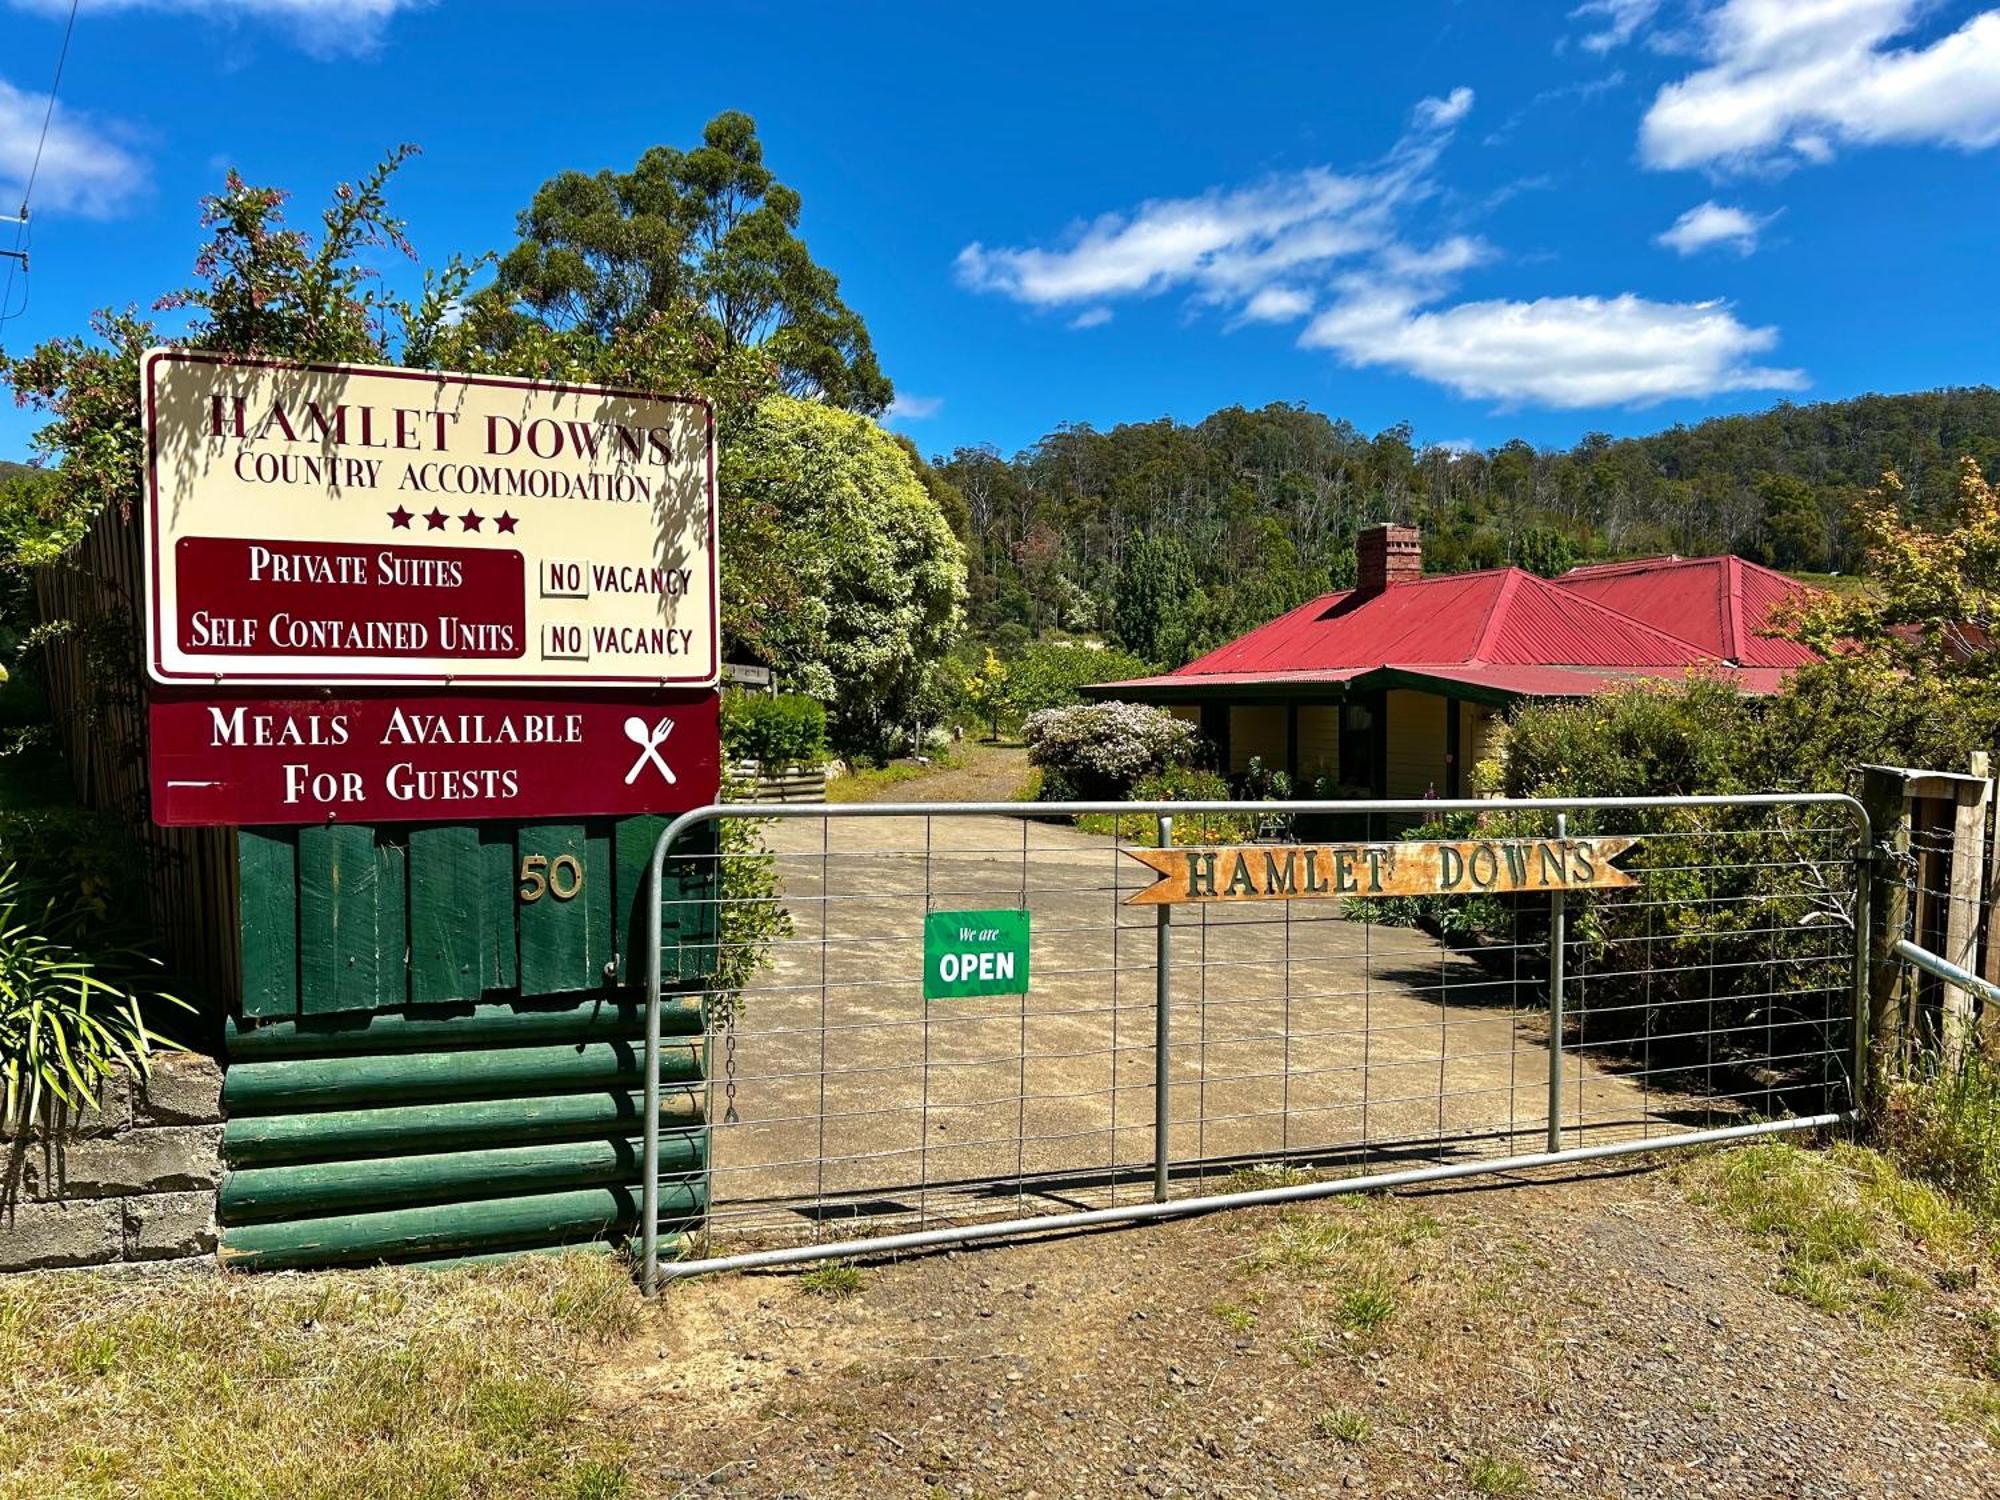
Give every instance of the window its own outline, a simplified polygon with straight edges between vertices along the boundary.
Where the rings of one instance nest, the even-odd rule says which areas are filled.
[[[1373,790],[1377,784],[1378,761],[1377,748],[1378,705],[1371,701],[1348,701],[1340,706],[1339,751],[1339,780],[1342,786]]]

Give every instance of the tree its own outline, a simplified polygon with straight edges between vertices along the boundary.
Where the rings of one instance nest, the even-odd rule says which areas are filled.
[[[993,740],[999,739],[1001,714],[1009,707],[1008,683],[1010,671],[989,646],[985,651],[983,661],[977,668],[969,670],[964,674],[962,695],[969,708],[989,721]]]
[[[1521,568],[1544,578],[1554,578],[1575,566],[1580,559],[1577,547],[1568,535],[1552,528],[1532,525],[1520,534],[1514,544],[1514,563]]]
[[[840,298],[837,277],[815,262],[798,235],[801,198],[768,170],[752,117],[730,110],[708,122],[701,146],[689,152],[662,145],[648,149],[629,173],[566,171],[544,183],[518,221],[520,243],[501,260],[494,284],[479,295],[499,313],[488,325],[503,340],[531,319],[560,332],[584,331],[601,342],[661,314],[679,316],[688,308],[722,351],[760,349],[776,362],[785,391],[875,415],[887,408],[894,389],[880,370],[864,322]]]
[[[1178,535],[1168,534],[1155,537],[1135,537],[1128,543],[1115,585],[1113,623],[1117,638],[1128,649],[1149,662],[1175,667],[1184,662],[1196,609],[1196,574],[1190,551]]]
[[[941,511],[896,440],[865,417],[779,395],[768,398],[748,417],[724,463],[723,493],[736,495],[742,527],[724,550],[723,590],[738,643],[774,667],[789,686],[828,703],[837,742],[881,754],[911,723],[931,673],[942,669],[963,618],[965,555]]]
[[[1762,502],[1761,519],[1767,559],[1778,568],[1822,570],[1829,564],[1826,553],[1826,531],[1821,506],[1812,486],[1796,476],[1767,472],[1757,475],[1755,485]]]

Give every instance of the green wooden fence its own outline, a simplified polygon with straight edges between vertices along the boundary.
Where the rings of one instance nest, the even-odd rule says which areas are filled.
[[[636,1224],[641,1184],[645,868],[664,817],[595,822],[381,829],[349,825],[241,831],[242,1018],[229,1027],[224,1095],[226,1171],[219,1198],[222,1258],[233,1266],[282,1268],[488,1254],[621,1239]],[[700,1002],[682,994],[666,1004],[661,1174],[664,1234],[695,1228],[705,1209],[704,1048]],[[717,940],[712,861],[671,861],[663,894],[664,981],[695,988],[712,969]]]

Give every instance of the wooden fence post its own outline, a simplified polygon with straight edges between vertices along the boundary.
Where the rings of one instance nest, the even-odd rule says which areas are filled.
[[[1908,920],[1909,896],[1903,873],[1911,842],[1904,773],[1893,767],[1863,766],[1861,800],[1870,820],[1872,845],[1869,854],[1869,929],[1866,934],[1869,974],[1866,1026],[1867,1050],[1864,1108],[1871,1117],[1879,1113],[1896,1072],[1903,1045],[1902,1009],[1903,965],[1894,950]]]
[[[1971,778],[1956,785],[1944,958],[1971,972],[1977,972],[1985,871],[1985,832],[1992,789],[1987,752],[1973,752],[1970,763]],[[1940,1039],[1946,1068],[1955,1069],[1966,1038],[1971,1032],[1978,1005],[1972,993],[1957,986],[1945,985],[1941,993]]]

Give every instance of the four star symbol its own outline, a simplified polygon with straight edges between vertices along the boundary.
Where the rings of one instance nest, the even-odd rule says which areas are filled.
[[[396,509],[385,513],[393,529],[412,529],[412,522],[419,517],[400,504]],[[469,507],[466,512],[457,517],[463,532],[480,532],[487,518]],[[492,518],[497,533],[514,534],[520,522],[511,512],[504,510]],[[452,518],[435,506],[430,512],[421,515],[430,531],[444,530]]]

